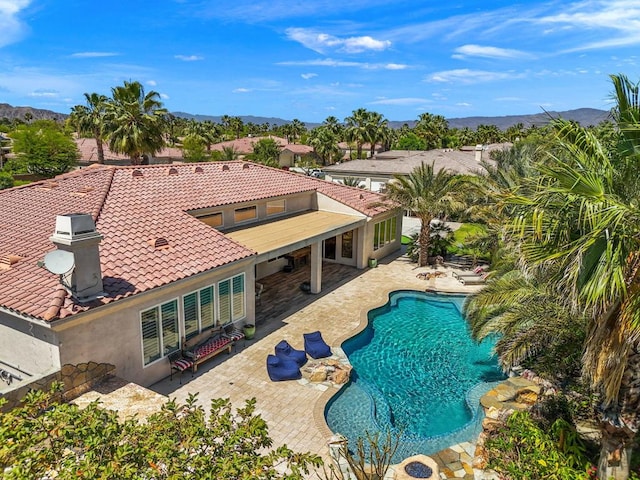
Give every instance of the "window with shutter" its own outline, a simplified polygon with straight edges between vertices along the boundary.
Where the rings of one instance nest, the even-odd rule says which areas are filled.
[[[232,321],[232,313],[231,309],[232,305],[231,298],[231,280],[225,280],[218,283],[218,292],[219,314],[219,323],[223,325]]]
[[[178,304],[176,300],[163,304],[161,307],[162,337],[162,341],[164,349],[164,356],[180,348],[180,339],[178,323]]]
[[[141,324],[142,338],[143,356],[144,366],[156,360],[161,357],[161,344],[159,324],[158,322],[159,312],[157,307],[154,308],[141,313]]]
[[[200,305],[201,327],[203,329],[214,326],[214,298],[213,287],[211,286],[200,290]]]
[[[197,334],[199,330],[198,305],[198,295],[196,291],[192,293],[184,296],[183,301],[184,320],[185,328],[185,337],[188,339]]]
[[[236,320],[245,317],[245,297],[244,278],[244,274],[234,276],[233,281],[233,319]]]

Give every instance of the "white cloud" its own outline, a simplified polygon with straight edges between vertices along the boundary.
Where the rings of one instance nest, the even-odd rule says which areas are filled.
[[[476,45],[474,44],[469,44],[458,47],[454,50],[457,55],[453,55],[454,58],[477,57],[500,59],[508,59],[527,58],[531,56],[528,53],[513,49],[506,49],[497,47]]]
[[[390,70],[402,70],[408,68],[408,66],[404,64],[388,63],[387,65],[386,63],[385,69]]]
[[[20,20],[19,16],[20,12],[28,7],[31,2],[30,0],[0,0],[0,47],[14,43],[22,39],[29,28]]]
[[[176,55],[173,57],[179,60],[190,62],[193,61],[199,61],[204,59],[204,57],[196,55]]]
[[[304,73],[300,75],[302,76],[301,77],[306,80],[313,78],[319,75],[315,73]]]
[[[385,63],[372,63],[336,60],[330,58],[301,61],[290,61],[278,62],[277,65],[286,66],[311,66],[334,67],[348,67],[361,68],[371,70],[378,70],[382,69],[389,70],[398,70],[408,68],[407,65],[391,63],[383,64]]]
[[[59,92],[50,90],[37,90],[30,93],[29,92],[29,96],[34,97],[44,97],[55,98],[59,96]]]
[[[442,83],[472,84],[512,79],[522,78],[523,74],[485,71],[481,70],[459,69],[455,69],[453,70],[441,71],[429,75],[426,80],[431,82]]]
[[[251,89],[240,87],[241,88],[237,88],[231,91],[234,93],[247,93],[252,91]]]
[[[454,105],[458,106],[467,107],[471,107],[472,105],[472,104],[465,102],[459,102]]]
[[[145,83],[149,86],[152,86],[153,87],[157,86],[157,82],[154,80],[149,80]]]
[[[164,93],[160,93],[160,97],[165,100],[170,98],[170,96],[169,95]]]
[[[330,50],[347,53],[359,53],[370,50],[377,51],[385,50],[391,46],[391,42],[387,40],[378,40],[368,36],[341,38],[325,33],[319,33],[313,30],[301,28],[288,28],[286,32],[287,37],[318,53],[325,53]]]
[[[384,98],[368,103],[376,105],[398,105],[402,106],[419,105],[431,102],[431,100],[422,98],[412,97],[405,97],[403,98]]]
[[[112,52],[79,52],[71,54],[71,57],[76,58],[93,58],[110,57],[119,55],[118,53]]]

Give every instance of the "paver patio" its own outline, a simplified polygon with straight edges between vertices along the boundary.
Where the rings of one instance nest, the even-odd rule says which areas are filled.
[[[301,385],[298,381],[273,382],[268,378],[265,365],[267,355],[273,352],[274,346],[284,338],[295,348],[303,349],[303,333],[319,330],[328,344],[335,347],[365,326],[367,311],[386,303],[389,292],[400,289],[433,290],[470,293],[478,290],[479,286],[464,286],[448,272],[448,276],[424,280],[416,277],[417,273],[434,271],[430,267],[420,268],[399,254],[382,260],[377,267],[364,270],[336,271],[333,281],[323,281],[323,292],[318,295],[298,295],[298,278],[292,276],[287,287],[283,280],[266,281],[263,295],[257,309],[257,330],[255,339],[239,342],[237,350],[230,355],[223,354],[202,365],[193,377],[189,372],[184,372],[181,385],[175,374],[172,382],[168,378],[150,387],[154,391],[184,402],[189,393],[198,392],[199,402],[208,409],[211,398],[229,398],[235,406],[242,406],[245,400],[253,397],[257,398],[256,410],[266,421],[275,447],[284,444],[297,451],[308,451],[327,457],[327,441],[332,434],[324,422],[324,406],[336,389],[331,387],[317,388]],[[282,305],[282,300],[268,293],[277,288],[290,291],[294,299],[291,304]]]

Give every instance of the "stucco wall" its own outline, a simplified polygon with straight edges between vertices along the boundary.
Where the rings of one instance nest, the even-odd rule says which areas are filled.
[[[254,323],[255,313],[254,276],[252,258],[241,262],[156,289],[146,293],[105,306],[77,316],[68,321],[56,323],[54,327],[58,333],[60,344],[60,359],[63,364],[76,364],[90,361],[115,364],[117,376],[144,386],[147,386],[169,375],[170,370],[167,358],[161,358],[145,367],[143,363],[140,317],[140,312],[174,299],[178,300],[179,316],[182,320],[182,296],[240,273],[245,273],[246,317],[238,323]]]
[[[365,230],[365,234],[363,250],[363,260],[366,261],[371,258],[378,259],[378,260],[400,249],[401,247],[402,223],[403,216],[402,214],[402,210],[398,209],[388,213],[388,214],[377,217],[368,221]],[[395,241],[388,244],[376,250],[373,249],[374,233],[375,224],[390,218],[395,218],[396,220],[396,232]]]
[[[37,375],[59,368],[61,364],[58,351],[58,339],[56,333],[45,324],[33,323],[26,320],[17,318],[5,313],[0,313],[0,360],[7,365],[32,375]]]

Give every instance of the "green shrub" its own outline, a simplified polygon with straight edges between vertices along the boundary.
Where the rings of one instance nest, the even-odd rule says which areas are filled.
[[[588,478],[587,473],[592,466],[586,455],[586,449],[572,425],[561,418],[554,421],[549,429],[543,429],[536,423],[528,412],[514,412],[507,420],[505,427],[498,430],[486,440],[485,445],[488,455],[488,467],[494,470],[507,479],[519,479],[538,480],[547,479],[572,480]]]

